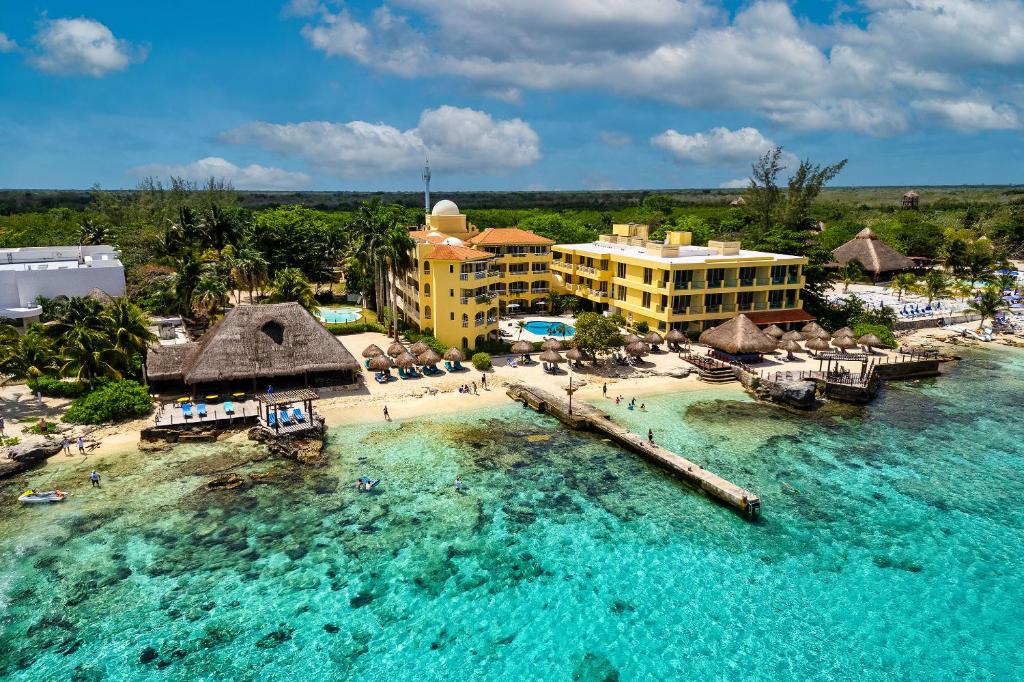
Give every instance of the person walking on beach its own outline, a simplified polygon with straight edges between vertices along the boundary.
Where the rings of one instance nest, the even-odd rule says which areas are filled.
[[[85,442],[83,436],[79,436],[77,440],[77,446],[80,454],[84,456],[85,454]]]
[[[391,421],[389,411],[387,406],[385,405],[383,408],[383,413],[384,419],[387,421]]]
[[[473,382],[472,384],[473,390],[473,394],[476,395],[477,395],[477,386],[476,382]]]
[[[4,437],[5,435],[5,422],[4,417],[0,416],[0,437]]]
[[[66,435],[62,440],[62,450],[65,455],[70,455],[70,443]]]
[[[481,382],[482,386],[486,391],[487,386],[486,381],[486,376],[485,374],[481,374]]]
[[[90,475],[90,480],[93,487],[100,487],[100,475],[97,470],[93,470]]]
[[[602,392],[603,398],[607,398],[607,384],[605,381],[602,388]]]
[[[648,440],[650,444],[654,444],[654,441],[653,432],[650,428],[648,431]]]

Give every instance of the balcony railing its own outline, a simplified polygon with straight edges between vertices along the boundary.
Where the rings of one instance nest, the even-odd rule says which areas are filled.
[[[737,309],[740,311],[748,311],[753,310],[754,303],[741,303],[737,304]]]
[[[509,294],[523,294],[525,293],[529,290],[525,288],[511,288],[510,286],[509,290]]]
[[[690,289],[691,282],[687,281],[676,281],[674,285],[676,289],[685,290]]]
[[[489,276],[492,274],[486,271],[476,271],[474,274],[475,279],[483,279]]]
[[[757,285],[760,286],[768,285],[770,283],[770,279],[768,278],[757,278],[756,281]]]
[[[474,321],[474,326],[478,327],[483,326],[487,323],[485,319],[478,319]]]
[[[741,287],[746,287],[753,286],[755,282],[755,278],[741,278],[739,281]]]
[[[532,274],[545,274],[549,272],[549,269],[545,268],[543,269],[535,269],[531,270]]]
[[[660,314],[665,312],[665,306],[659,305],[658,304],[655,308],[656,313]]]
[[[461,326],[464,328],[468,328],[469,326],[469,322],[464,320],[463,322],[462,320]]]
[[[799,276],[790,276],[787,280],[789,284],[798,284],[802,283],[801,281],[801,277]]]
[[[469,279],[469,273],[465,272],[463,272],[459,274],[459,279],[464,281]]]
[[[490,317],[486,320],[488,324],[496,324],[498,320],[498,318],[494,317]]]
[[[724,280],[708,280],[706,283],[708,289],[721,288]]]
[[[508,255],[512,257],[526,257],[529,255],[526,253],[510,253],[506,255]]]
[[[687,314],[692,315],[698,315],[704,313],[704,308],[701,306],[691,306],[687,308]]]
[[[725,287],[728,288],[733,288],[737,286],[737,280],[733,279],[726,279],[725,282]]]
[[[545,285],[545,287],[532,288],[530,293],[537,294],[544,294],[548,293],[549,289]]]
[[[469,298],[467,297],[460,297],[460,304],[466,305],[467,303],[468,305]]]
[[[694,281],[690,282],[690,288],[695,289],[704,289],[705,287],[705,282],[701,281]]]
[[[494,299],[494,294],[483,294],[475,296],[475,302],[479,304],[490,302]]]
[[[708,313],[718,313],[722,311],[722,304],[714,305],[705,306],[705,311]]]
[[[782,301],[769,301],[769,309],[775,310],[776,309],[780,309],[784,306]]]
[[[784,276],[782,277],[772,277],[771,279],[771,283],[774,284],[781,284],[785,282],[785,278]]]
[[[720,307],[722,312],[736,312],[736,305],[732,304],[724,304]]]

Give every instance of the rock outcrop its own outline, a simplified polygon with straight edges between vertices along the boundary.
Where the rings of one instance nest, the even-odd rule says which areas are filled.
[[[816,385],[814,381],[782,381],[780,382],[767,382],[760,384],[758,392],[764,391],[771,401],[799,409],[810,410],[816,406]]]
[[[61,443],[54,441],[35,441],[29,443],[9,446],[6,457],[0,458],[0,479],[11,477],[36,466],[61,451]]]

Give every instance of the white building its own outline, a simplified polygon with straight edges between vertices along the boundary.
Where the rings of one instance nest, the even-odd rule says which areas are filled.
[[[0,318],[10,318],[23,328],[40,320],[41,308],[36,302],[38,297],[54,298],[60,296],[83,296],[97,288],[112,296],[124,295],[125,290],[124,268],[119,259],[120,254],[110,245],[81,246],[35,247],[0,249]]]

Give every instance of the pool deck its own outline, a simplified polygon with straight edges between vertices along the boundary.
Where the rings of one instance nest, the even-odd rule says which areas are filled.
[[[529,322],[538,321],[551,323],[564,324],[568,326],[575,326],[575,319],[570,316],[523,315],[509,318],[502,318],[499,325],[500,330],[510,333],[511,337],[502,337],[508,340],[515,341],[521,339],[530,342],[541,342],[552,337],[536,334],[525,329],[520,330],[517,324],[521,321]],[[564,338],[572,338],[571,334]],[[563,337],[553,337],[561,340]]]

